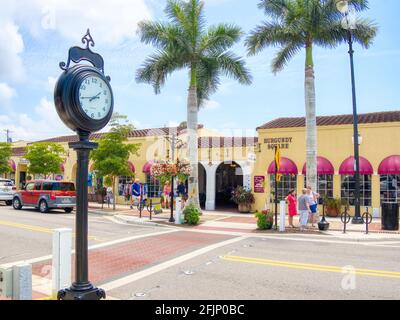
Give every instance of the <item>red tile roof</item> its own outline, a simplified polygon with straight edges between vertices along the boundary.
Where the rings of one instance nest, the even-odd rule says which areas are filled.
[[[391,111],[387,112],[381,112],[362,114],[358,114],[359,124],[377,123],[396,122],[400,122],[400,111]],[[269,129],[284,128],[305,127],[305,117],[294,117],[292,118],[279,118],[269,122],[257,128],[258,129]],[[342,125],[353,124],[353,114],[343,115],[323,116],[317,117],[317,126],[327,126]]]
[[[141,129],[132,131],[128,136],[130,138],[134,138],[150,136],[161,136],[170,134],[175,134],[180,135],[186,130],[181,128],[175,127],[165,127],[163,128]],[[78,141],[78,135],[70,135],[68,136],[64,136],[52,138],[44,140],[37,142],[53,142],[57,143],[76,142]],[[90,140],[100,139],[105,133],[96,133],[90,135]],[[203,127],[202,125],[199,125],[199,129]]]
[[[255,146],[258,141],[258,137],[200,137],[198,147],[201,148],[218,148],[223,147],[227,148],[236,147],[251,147]]]

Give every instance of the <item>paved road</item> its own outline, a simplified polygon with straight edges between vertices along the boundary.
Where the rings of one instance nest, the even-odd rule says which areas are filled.
[[[301,299],[400,299],[400,254],[398,248],[394,250],[391,242],[387,247],[383,244],[371,246],[360,243],[342,244],[343,241],[327,242],[309,241],[299,241],[299,237],[294,236],[286,239],[262,238],[249,238],[217,249],[131,283],[111,290],[108,294],[121,299],[170,299],[175,300],[198,299],[214,300],[225,299]]]
[[[0,264],[2,264],[44,256],[51,254],[52,250],[52,230],[58,228],[71,228],[74,233],[75,225],[75,214],[67,214],[59,210],[55,210],[48,214],[42,214],[35,210],[31,209],[26,209],[18,211],[0,204]],[[119,224],[112,221],[107,216],[95,215],[89,215],[89,245],[95,245],[118,239],[154,232],[158,230],[163,230],[166,228],[159,228],[135,226]]]
[[[218,300],[233,299],[400,299],[400,237],[391,235],[383,237],[363,235],[359,233],[352,235],[323,236],[299,234],[293,235],[237,233],[220,230],[207,230],[184,228],[153,227],[121,224],[107,216],[89,215],[90,246],[95,246],[90,252],[90,280],[106,290],[108,296],[117,299],[171,299],[175,300],[196,299]],[[34,210],[17,211],[0,205],[0,264],[51,255],[52,229],[63,227],[74,228],[74,215],[61,212],[41,214]],[[45,283],[50,284],[51,260],[47,257],[33,264],[33,275],[45,278]],[[48,294],[46,289],[41,293]]]

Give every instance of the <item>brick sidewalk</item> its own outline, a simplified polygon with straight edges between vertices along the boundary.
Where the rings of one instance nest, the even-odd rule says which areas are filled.
[[[152,236],[107,247],[95,249],[89,251],[89,279],[94,283],[98,285],[115,279],[139,270],[186,253],[193,251],[199,248],[230,239],[233,236],[215,234],[197,233],[180,231],[172,233],[156,236]],[[51,267],[52,261],[50,260],[32,265],[32,270],[33,274],[51,279]],[[72,272],[73,280],[75,271],[73,267]],[[71,265],[74,266],[74,257]]]

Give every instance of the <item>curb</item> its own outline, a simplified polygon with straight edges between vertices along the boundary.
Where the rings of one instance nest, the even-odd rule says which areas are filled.
[[[122,222],[129,224],[136,225],[145,226],[149,226],[156,227],[154,226],[161,227],[171,227],[167,225],[154,222],[140,220],[140,218],[134,219],[130,219],[124,218],[118,215],[114,215],[114,218],[119,221]]]

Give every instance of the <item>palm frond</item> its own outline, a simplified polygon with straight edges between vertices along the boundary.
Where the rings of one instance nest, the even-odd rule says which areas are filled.
[[[171,21],[173,23],[183,28],[186,32],[190,31],[192,26],[188,17],[184,9],[186,5],[185,1],[179,0],[168,0],[165,12],[167,16]]]
[[[228,51],[216,57],[215,58],[217,63],[219,67],[220,72],[224,75],[232,78],[236,80],[242,84],[248,85],[252,83],[252,77],[249,70],[246,68],[244,59],[243,59]]]
[[[348,34],[347,30],[343,29],[341,22],[335,22],[321,30],[316,34],[314,36],[314,42],[318,45],[322,47],[335,48],[340,44],[348,41]],[[378,31],[377,25],[372,21],[368,19],[362,18],[357,19],[356,29],[352,31],[353,40],[361,45],[365,48],[369,48]]]
[[[289,62],[293,57],[296,54],[303,48],[301,43],[290,43],[279,50],[272,62],[272,65],[271,65],[273,73],[275,74],[281,71]]]
[[[262,50],[267,46],[285,46],[293,42],[298,43],[296,42],[305,41],[302,35],[297,28],[292,28],[277,22],[265,22],[264,24],[257,26],[255,30],[251,31],[245,42],[248,49],[248,55],[254,55],[258,53]]]
[[[220,25],[209,27],[207,34],[203,35],[200,42],[200,52],[217,52],[221,53],[227,50],[231,47],[237,42],[238,42],[243,33],[241,28],[235,25],[229,24],[218,24]]]
[[[290,4],[290,0],[262,0],[258,5],[259,8],[264,10],[265,14],[277,19],[282,18],[286,15],[289,10]]]
[[[140,37],[141,41],[147,44],[151,44],[160,49],[167,49],[170,45],[185,46],[185,38],[184,34],[181,29],[177,26],[172,24],[166,23],[155,22],[145,21],[141,21],[138,25],[138,33]]]
[[[219,67],[218,62],[215,58],[211,57],[202,57],[197,67],[197,89],[198,103],[199,107],[203,106],[205,101],[209,100],[210,96],[216,92],[220,83]]]
[[[170,74],[185,67],[186,63],[184,56],[180,52],[166,51],[159,51],[158,53],[153,55],[146,59],[146,60],[140,69],[138,69],[136,76],[136,82],[142,82],[147,83],[152,85],[156,94],[159,94],[162,86],[164,85],[167,78]]]

